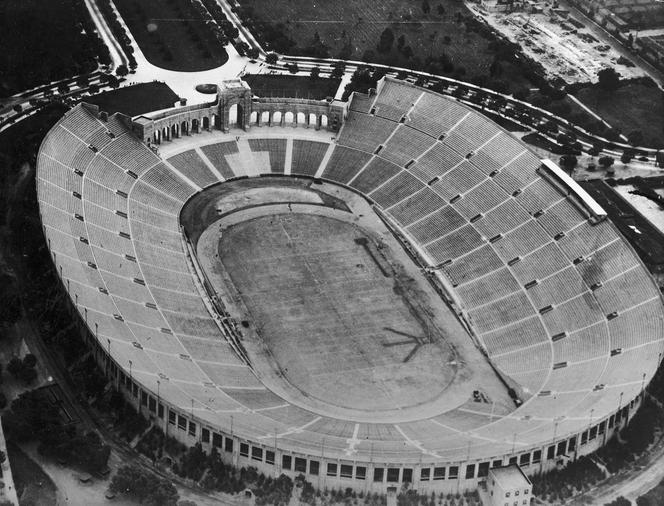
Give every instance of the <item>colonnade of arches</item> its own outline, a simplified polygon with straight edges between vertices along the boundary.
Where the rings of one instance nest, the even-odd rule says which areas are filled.
[[[222,126],[221,117],[214,113],[208,116],[203,116],[199,118],[193,118],[180,121],[178,118],[172,118],[167,124],[163,124],[154,130],[151,141],[157,144],[194,133],[201,133],[202,131],[221,130]]]
[[[259,126],[263,125],[272,126],[300,126],[313,127],[317,129],[323,128],[327,128],[329,120],[327,114],[322,113],[283,111],[279,110],[275,111],[269,110],[258,110],[251,113],[249,120],[249,124],[253,126]]]

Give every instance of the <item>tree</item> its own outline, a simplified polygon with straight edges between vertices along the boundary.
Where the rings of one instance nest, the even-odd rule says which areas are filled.
[[[633,159],[634,155],[634,153],[630,150],[626,150],[622,153],[621,158],[621,162],[624,164],[628,163]]]
[[[295,64],[293,61],[293,63],[289,63],[287,66],[288,71],[293,74],[295,74],[299,71],[299,67],[296,62]]]
[[[36,356],[33,353],[29,353],[24,356],[23,360],[23,364],[24,366],[29,368],[33,368],[36,366],[37,360]]]
[[[116,71],[116,75],[120,77],[124,77],[124,76],[128,75],[128,69],[126,65],[121,65],[117,67]]]
[[[136,465],[131,464],[121,467],[111,481],[109,488],[110,491],[117,494],[125,494],[137,500],[141,503],[150,506],[176,506],[179,496],[176,488],[169,481],[159,478],[148,471]]]
[[[437,12],[439,16],[444,16],[445,14],[445,10],[442,4],[438,4],[437,8]]]
[[[578,161],[576,156],[569,154],[567,154],[560,157],[560,165],[565,171],[571,172],[577,165]]]
[[[257,48],[253,47],[251,47],[246,53],[247,57],[251,59],[255,59],[258,58],[259,54],[259,50]]]
[[[429,0],[423,0],[422,5],[422,10],[424,14],[429,14],[430,10],[430,5],[428,1]]]
[[[320,69],[317,67],[313,67],[311,70],[310,74],[310,78],[313,80],[317,80],[320,76]]]
[[[272,52],[266,55],[266,63],[271,64],[271,65],[276,64],[278,60],[278,56],[276,53]]]
[[[394,41],[395,37],[393,31],[389,28],[385,28],[381,34],[379,42],[377,46],[377,50],[381,53],[385,53],[389,52],[392,48]]]
[[[13,106],[13,110],[17,113],[21,113],[23,109],[22,105],[18,104],[17,104]]]
[[[603,156],[598,159],[598,164],[605,169],[606,169],[613,165],[615,161],[614,157],[608,156]]]
[[[606,503],[605,506],[631,506],[631,502],[623,496],[620,496],[613,501],[609,503]],[[638,501],[637,499],[637,504],[639,504]]]
[[[599,87],[606,91],[614,91],[620,87],[620,75],[612,68],[606,68],[601,70],[597,73],[598,79],[598,83]]]
[[[338,79],[342,78],[345,72],[345,63],[342,61],[337,61],[334,65],[331,75],[332,78]]]
[[[641,130],[634,130],[627,135],[628,140],[632,145],[637,146],[642,144],[643,140],[643,134]]]
[[[23,368],[23,363],[19,357],[13,357],[9,362],[7,367],[7,371],[15,378],[19,377]]]

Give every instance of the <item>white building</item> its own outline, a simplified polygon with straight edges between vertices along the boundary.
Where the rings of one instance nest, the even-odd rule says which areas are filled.
[[[492,506],[522,506],[530,504],[532,496],[532,485],[529,479],[516,463],[506,467],[493,468],[489,472],[486,483],[487,495],[489,500],[488,504]]]

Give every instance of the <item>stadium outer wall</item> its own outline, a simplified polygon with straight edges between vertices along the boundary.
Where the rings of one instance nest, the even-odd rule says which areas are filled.
[[[359,491],[385,492],[387,487],[410,481],[413,488],[423,493],[438,492],[458,492],[475,489],[486,475],[484,467],[519,463],[528,475],[549,470],[565,462],[593,452],[607,442],[614,432],[625,425],[638,407],[643,395],[642,391],[633,399],[626,399],[611,416],[592,421],[584,431],[574,434],[563,434],[563,440],[554,432],[549,441],[521,451],[498,455],[489,459],[450,462],[413,464],[405,466],[395,462],[386,462],[377,457],[369,461],[356,460],[351,457],[347,459],[331,459],[322,455],[300,454],[287,448],[280,448],[278,443],[261,444],[243,439],[234,434],[232,426],[223,431],[204,422],[188,410],[172,405],[157,392],[148,390],[135,382],[129,370],[115,362],[91,329],[87,327],[71,299],[72,314],[78,313],[77,321],[83,337],[93,351],[95,358],[112,382],[134,406],[167,434],[188,445],[200,443],[206,452],[216,446],[225,462],[238,466],[254,466],[267,475],[275,476],[282,473],[292,476],[302,474],[318,488],[353,488]],[[436,479],[437,464],[446,470],[445,479]],[[329,477],[327,472],[329,463],[342,470]],[[423,479],[422,469],[429,469],[429,479]],[[159,118],[166,124],[170,117],[166,115]],[[195,258],[188,254],[189,262],[195,262]],[[334,126],[328,122],[328,129],[333,130]],[[141,137],[145,142],[151,137]],[[195,108],[187,113],[195,114]]]

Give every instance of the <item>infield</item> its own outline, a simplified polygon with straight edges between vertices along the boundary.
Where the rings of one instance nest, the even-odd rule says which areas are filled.
[[[362,198],[332,185],[317,185],[316,192],[324,186],[331,196],[345,199],[347,209],[333,208],[304,197],[307,188],[262,187],[260,204],[244,197],[257,191],[238,183],[236,192],[227,192],[213,204],[218,211],[229,209],[226,202],[236,204],[236,211],[226,214],[205,229],[198,242],[197,252],[214,290],[237,320],[255,373],[264,385],[288,401],[321,414],[332,414],[354,420],[401,420],[442,413],[471,401],[476,390],[496,404],[501,412],[509,411],[510,402],[505,388],[455,316],[388,229]],[[265,202],[265,192],[272,192],[273,203]]]

